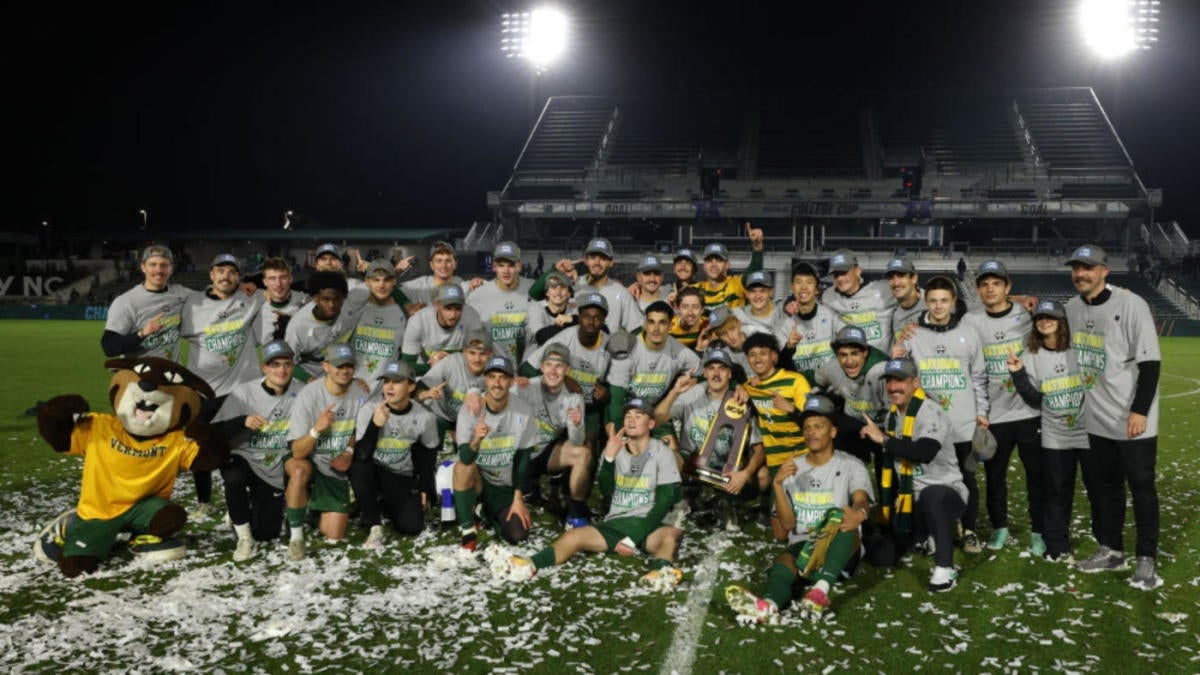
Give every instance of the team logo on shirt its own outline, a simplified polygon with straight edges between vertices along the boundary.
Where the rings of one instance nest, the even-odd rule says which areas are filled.
[[[1089,332],[1093,331],[1095,327],[1095,323],[1093,319],[1088,319],[1085,323],[1085,327]]]
[[[942,344],[938,344],[935,348],[935,352],[940,355],[944,355],[947,351],[946,345]]]
[[[1003,330],[997,330],[993,335],[994,339],[998,341],[1004,340],[1006,335]]]

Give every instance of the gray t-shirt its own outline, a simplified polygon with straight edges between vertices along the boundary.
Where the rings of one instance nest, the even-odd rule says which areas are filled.
[[[359,409],[365,404],[367,394],[356,384],[351,384],[346,393],[338,398],[326,390],[323,377],[312,381],[300,391],[292,408],[292,418],[287,434],[287,440],[291,442],[307,435],[325,408],[335,403],[335,418],[331,426],[321,433],[311,456],[314,468],[325,476],[347,481],[347,473],[333,471],[330,461],[352,446],[355,436],[355,427]]]
[[[641,326],[644,321],[644,317],[639,307],[626,286],[611,278],[603,286],[593,286],[587,283],[586,279],[581,277],[575,289],[576,298],[587,292],[597,292],[604,296],[608,304],[608,312],[606,316],[606,326],[611,334],[623,329],[632,332]]]
[[[359,314],[358,320],[349,342],[355,353],[356,359],[356,377],[363,379],[376,392],[380,386],[376,378],[383,370],[389,361],[397,359],[399,355],[399,349],[404,337],[407,318],[400,306],[393,301],[385,305],[367,304]]]
[[[766,316],[760,317],[753,314],[751,306],[747,304],[732,309],[733,315],[740,320],[743,334],[747,337],[759,333],[765,333],[773,335],[781,347],[785,346],[789,336],[790,322],[782,319],[783,314],[778,306],[773,306]]]
[[[483,324],[491,330],[494,343],[505,346],[507,356],[516,363],[520,362],[525,353],[525,343],[528,315],[533,305],[527,294],[531,283],[529,279],[521,279],[516,289],[511,291],[501,290],[494,280],[485,283],[470,293],[467,299],[467,304],[476,310]]]
[[[411,303],[419,303],[425,305],[432,305],[439,287],[435,282],[434,275],[424,275],[398,284],[400,289],[408,298]],[[452,276],[446,283],[458,285],[464,289],[464,295],[467,289],[459,276]]]
[[[989,422],[995,424],[1018,421],[1038,416],[1038,411],[1024,402],[1016,391],[1007,363],[1010,351],[1018,356],[1023,354],[1028,336],[1032,328],[1032,316],[1022,307],[1014,303],[1008,311],[999,316],[991,316],[982,307],[969,311],[961,322],[975,329],[980,339],[988,377]]]
[[[725,400],[725,395],[715,399],[708,395],[707,382],[700,382],[676,398],[670,409],[670,416],[680,431],[678,435],[680,453],[685,457],[689,457],[699,451],[708,435],[709,429]],[[714,454],[719,464],[708,468],[719,469],[723,467],[732,446],[732,433],[727,429],[722,429],[718,433],[714,449]],[[762,440],[756,414],[753,414],[752,406],[748,405],[749,425],[749,441],[751,445],[760,444]]]
[[[203,293],[192,294],[181,313],[181,336],[189,342],[188,368],[208,382],[218,397],[226,395],[238,384],[258,379],[260,375],[256,350],[256,323],[261,307],[261,296],[248,296],[237,290],[230,298],[218,299]]]
[[[883,358],[866,368],[855,378],[849,378],[836,359],[828,361],[818,369],[813,380],[815,384],[824,390],[836,394],[844,399],[844,413],[858,422],[862,422],[864,413],[877,423],[882,421],[890,405],[882,376],[887,360]]]
[[[1127,440],[1127,422],[1137,383],[1139,362],[1162,361],[1155,324],[1146,301],[1124,288],[1108,286],[1112,296],[1100,305],[1087,305],[1077,295],[1066,304],[1066,312],[1072,336],[1072,345],[1076,351],[1087,392],[1085,402],[1088,432],[1108,439]],[[1158,434],[1160,394],[1156,391],[1147,415],[1146,430],[1139,438],[1155,438]]]
[[[904,308],[897,302],[892,318],[893,334],[893,344],[901,341],[901,335],[904,329],[907,325],[917,323],[927,309],[924,299],[924,292],[918,288],[917,290],[918,296],[917,300],[910,308]]]
[[[877,280],[862,285],[854,295],[849,297],[842,294],[834,287],[827,288],[822,294],[821,303],[829,308],[838,318],[834,331],[847,324],[858,326],[865,331],[870,345],[886,353],[890,351],[892,339],[892,315],[897,303],[885,280]]]
[[[777,306],[777,319],[780,323],[784,336],[780,344],[781,348],[785,346],[794,329],[800,334],[800,339],[795,346],[791,364],[780,364],[802,374],[811,381],[819,367],[835,357],[831,344],[835,336],[838,320],[830,309],[818,303],[811,317],[805,318],[800,315],[789,316],[785,313],[782,305]]]
[[[484,405],[482,411],[485,423],[490,429],[486,437],[482,439],[476,460],[481,476],[488,484],[496,486],[513,486],[516,454],[518,450],[536,447],[538,437],[538,429],[533,412],[527,403],[520,398],[510,395],[505,410],[495,414]],[[474,437],[474,429],[480,418],[463,409],[457,418],[456,437],[460,445],[468,442]]]
[[[927,400],[919,409],[914,421],[912,439],[931,438],[938,441],[940,448],[932,461],[928,463],[913,463],[914,498],[919,499],[925,487],[936,485],[947,485],[953,488],[966,503],[968,492],[959,469],[955,450],[953,446],[952,431],[949,418],[934,402]],[[903,416],[896,415],[894,432],[899,436],[904,420]],[[897,473],[900,469],[900,458],[894,458],[894,465]]]
[[[658,439],[650,439],[647,449],[636,457],[624,448],[615,457],[615,487],[609,512],[603,520],[607,521],[623,518],[646,517],[654,506],[655,491],[659,486],[680,483],[681,479],[673,451]],[[601,462],[609,461],[602,457]]]
[[[788,533],[789,544],[801,543],[811,538],[824,515],[831,508],[842,508],[853,504],[853,494],[860,490],[866,493],[869,499],[874,500],[871,477],[862,460],[836,449],[829,461],[819,466],[811,465],[806,454],[790,460],[797,466],[797,473],[783,480],[783,488],[791,503],[796,520],[796,527]]]
[[[465,355],[460,352],[451,354],[437,363],[419,379],[420,383],[431,389],[444,382],[448,383],[441,390],[442,395],[440,399],[428,399],[423,402],[438,418],[452,423],[458,416],[469,389],[484,390],[484,374],[472,375],[467,367]]]
[[[540,345],[536,339],[537,332],[553,323],[555,318],[547,311],[548,301],[542,300],[531,304],[528,315],[526,345],[529,351]],[[568,316],[577,314],[578,310],[573,300],[569,301],[564,311]]]
[[[417,357],[418,364],[427,364],[434,353],[441,351],[451,354],[463,351],[466,332],[483,327],[476,309],[466,305],[458,323],[448,328],[442,327],[438,321],[436,306],[428,306],[411,315],[404,333],[402,348],[403,354]]]
[[[1026,352],[1022,358],[1027,374],[1034,385],[1042,393],[1041,420],[1041,445],[1046,448],[1057,449],[1085,449],[1089,447],[1086,424],[1087,415],[1084,411],[1085,389],[1083,377],[1074,348],[1056,352],[1043,348],[1035,352]]]
[[[414,475],[414,466],[411,454],[413,444],[419,444],[436,452],[440,447],[436,419],[430,411],[410,399],[410,409],[401,415],[390,411],[387,421],[380,429],[376,441],[374,456],[375,463],[393,474],[408,476]],[[365,402],[359,410],[356,425],[356,440],[362,440],[376,409],[382,401],[382,395],[376,395]]]
[[[350,334],[354,327],[354,317],[347,315],[344,311],[333,321],[316,320],[312,312],[313,305],[309,302],[290,321],[286,331],[285,340],[295,353],[297,365],[311,376],[318,377],[323,375],[322,363],[324,359],[324,351],[327,346],[335,342],[348,340]]]
[[[654,403],[661,399],[680,374],[695,374],[700,368],[700,360],[695,352],[685,347],[674,338],[668,336],[663,346],[657,352],[648,347],[643,336],[637,336],[633,350],[626,358],[612,360],[607,379],[611,386],[624,388],[629,398],[639,397]]]
[[[134,334],[151,319],[160,314],[164,315],[159,320],[162,328],[156,332],[143,338],[137,351],[126,355],[140,357],[159,357],[178,362],[179,352],[181,314],[184,304],[196,292],[183,286],[170,285],[161,292],[150,291],[140,284],[115,298],[108,313],[104,329],[122,335]]]
[[[275,339],[275,332],[279,318],[294,316],[310,299],[308,295],[301,291],[291,290],[287,299],[279,303],[267,300],[265,291],[260,290],[255,294],[260,297],[263,304],[256,323],[256,332],[260,344],[266,344]]]
[[[904,344],[919,370],[921,383],[931,402],[936,402],[948,415],[953,429],[952,442],[971,441],[977,424],[976,416],[987,416],[989,410],[987,395],[988,379],[978,335],[974,328],[960,324],[945,331],[937,331],[923,326],[918,328],[913,338]]]
[[[568,442],[581,447],[585,441],[585,433],[583,417],[584,403],[582,395],[568,392],[565,386],[561,386],[558,392],[552,393],[542,385],[542,376],[530,378],[527,387],[519,387],[514,384],[510,391],[529,405],[533,412],[537,428],[536,445],[530,457],[539,457],[566,429]],[[579,424],[571,424],[568,414],[572,408],[580,410],[581,416]]]
[[[277,490],[284,490],[284,463],[291,455],[287,438],[290,427],[292,407],[304,385],[294,378],[282,395],[275,395],[264,388],[262,379],[242,383],[233,388],[213,420],[214,424],[243,416],[259,415],[267,419],[267,423],[255,430],[243,429],[230,440],[233,454],[244,458],[254,474]]]
[[[594,386],[596,382],[604,380],[609,371],[612,358],[606,348],[608,335],[601,333],[597,345],[590,347],[584,347],[578,337],[578,326],[560,332],[544,345],[536,349],[526,358],[526,363],[535,368],[539,368],[545,347],[550,344],[563,344],[571,355],[569,376],[582,387],[585,402],[589,405],[594,402]]]

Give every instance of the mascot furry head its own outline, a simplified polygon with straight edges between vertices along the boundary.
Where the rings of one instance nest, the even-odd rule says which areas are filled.
[[[90,413],[86,400],[76,394],[54,397],[38,410],[38,430],[54,451],[83,457],[83,477],[77,507],[59,516],[44,528],[33,548],[38,559],[56,562],[63,573],[71,577],[95,570],[112,548],[120,531],[131,534],[130,549],[146,560],[173,560],[184,556],[184,545],[171,537],[186,524],[186,511],[170,499],[177,473],[182,469],[211,470],[221,467],[228,455],[227,443],[211,426],[198,420],[203,399],[213,397],[213,391],[205,381],[178,364],[160,357],[110,359],[104,365],[114,372],[110,381],[109,398],[115,414]]]

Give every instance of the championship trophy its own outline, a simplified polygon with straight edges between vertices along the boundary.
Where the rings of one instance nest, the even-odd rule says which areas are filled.
[[[750,411],[749,404],[739,404],[734,400],[732,392],[728,392],[708,430],[697,458],[696,473],[700,480],[718,487],[724,487],[730,480],[730,474],[745,465],[748,460],[746,453],[749,430]],[[728,450],[723,462],[717,446],[725,446],[728,441]]]

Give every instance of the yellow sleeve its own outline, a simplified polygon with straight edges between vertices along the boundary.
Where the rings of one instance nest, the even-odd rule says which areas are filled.
[[[97,420],[96,416],[92,415],[88,415],[78,421],[73,428],[71,436],[71,446],[66,454],[78,456],[82,457],[86,455],[92,431],[92,426]]]
[[[803,374],[797,373],[795,384],[793,388],[793,404],[797,406],[797,409],[803,410],[805,405],[807,396],[812,389]]]

